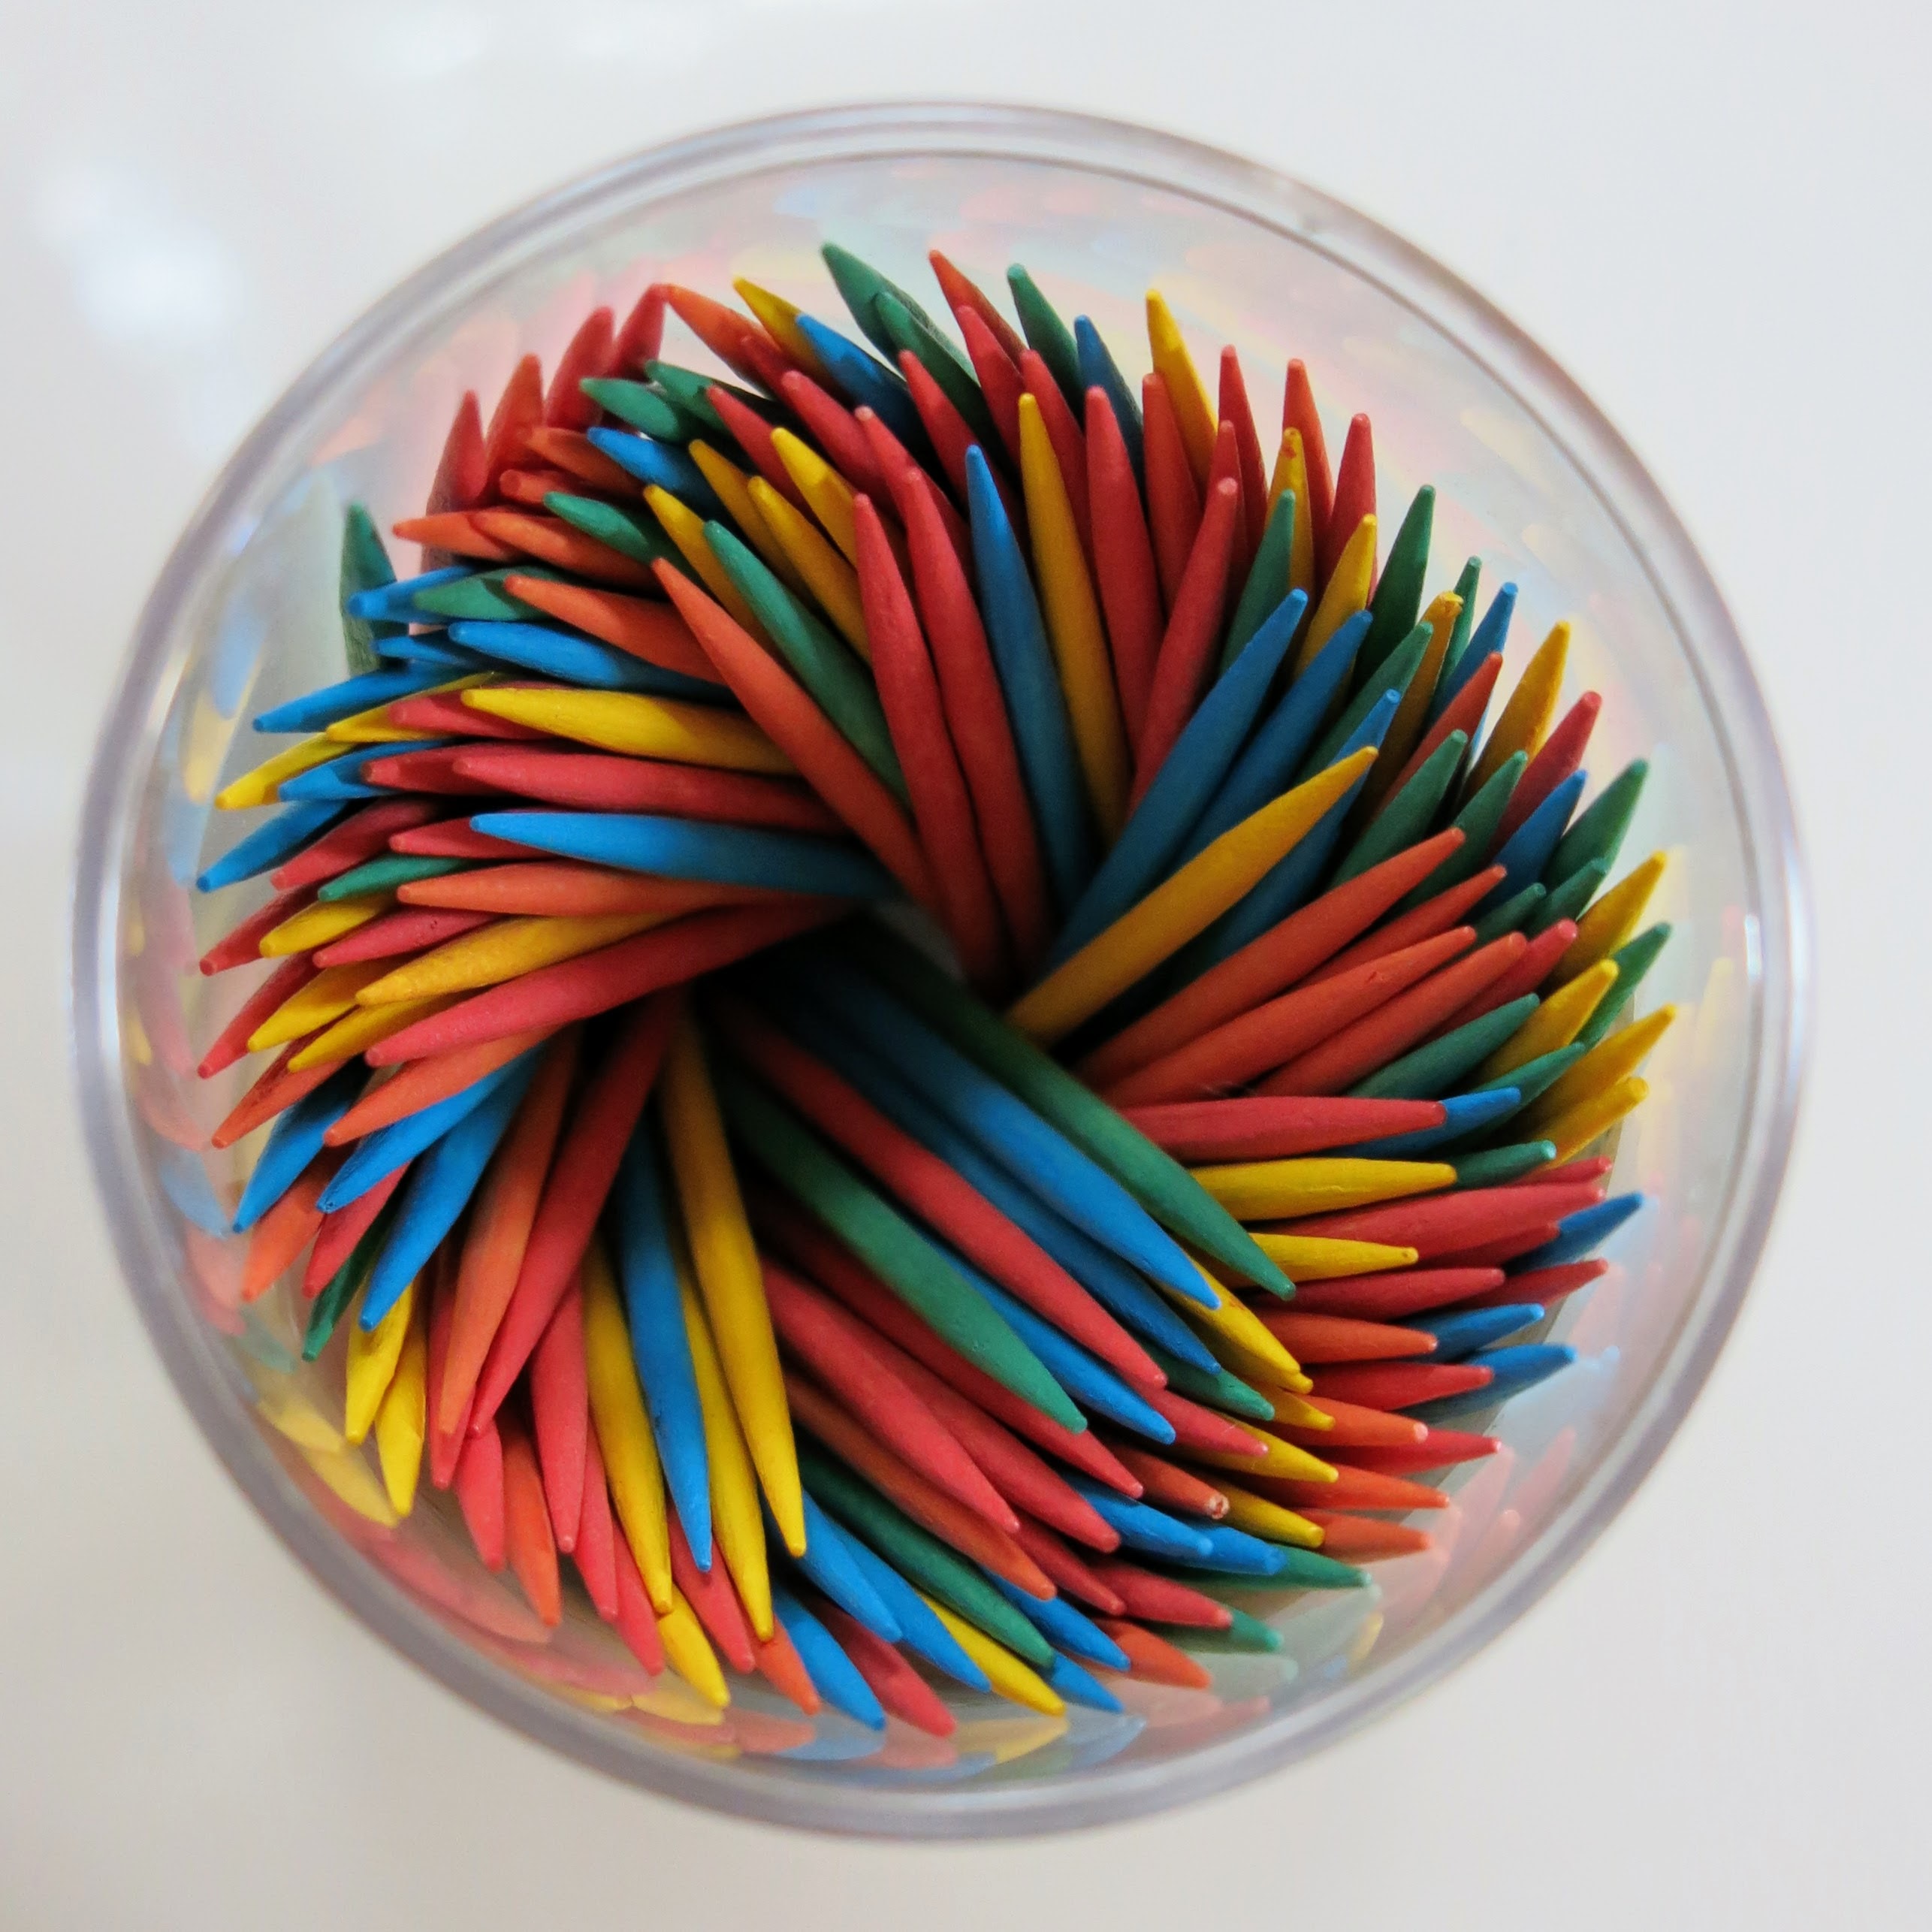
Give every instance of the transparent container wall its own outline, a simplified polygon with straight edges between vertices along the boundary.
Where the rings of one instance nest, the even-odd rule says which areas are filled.
[[[425,273],[352,337],[255,437],[158,591],[121,718],[104,749],[82,898],[82,1059],[113,1212],[147,1316],[203,1426],[286,1538],[366,1618],[467,1694],[554,1742],[640,1782],[764,1816],[894,1831],[1022,1829],[1166,1803],[1307,1748],[1460,1656],[1520,1607],[1620,1501],[1687,1402],[1741,1291],[1783,1149],[1793,1005],[1782,792],[1746,675],[1694,557],[1623,449],[1527,346],[1400,246],[1304,191],[1149,136],[1038,116],[789,123],[765,143],[696,144],[681,167],[641,162],[510,222]],[[1424,481],[1438,488],[1432,594],[1478,555],[1486,599],[1506,579],[1521,587],[1505,685],[1557,618],[1576,626],[1566,699],[1594,689],[1604,702],[1588,761],[1596,784],[1639,756],[1653,773],[1619,869],[1660,848],[1672,862],[1652,909],[1675,933],[1639,1001],[1683,1009],[1649,1069],[1653,1093],[1617,1145],[1615,1184],[1651,1200],[1609,1243],[1610,1274],[1561,1309],[1553,1333],[1579,1351],[1574,1368],[1502,1410],[1503,1454],[1453,1475],[1429,1553],[1375,1566],[1372,1589],[1257,1604],[1286,1640],[1279,1655],[1212,1656],[1212,1693],[1121,1684],[1128,1714],[1053,1719],[961,1696],[958,1736],[940,1743],[894,1727],[884,1742],[836,1716],[810,1722],[752,1683],[721,1719],[669,1678],[647,1681],[578,1597],[553,1635],[472,1555],[451,1499],[430,1490],[397,1523],[367,1454],[341,1444],[342,1341],[304,1367],[294,1284],[239,1304],[243,1243],[225,1232],[251,1152],[206,1151],[253,1065],[201,1082],[194,1062],[260,976],[200,977],[198,954],[266,894],[262,880],[200,897],[189,881],[253,817],[210,814],[212,793],[264,754],[247,720],[263,707],[343,674],[334,590],[342,505],[361,498],[382,524],[418,511],[461,391],[493,398],[521,352],[554,360],[584,312],[666,279],[719,292],[749,274],[834,321],[844,314],[816,251],[829,237],[924,291],[925,248],[937,244],[989,288],[1023,260],[1064,314],[1091,314],[1136,382],[1146,366],[1143,291],[1163,289],[1204,366],[1233,343],[1264,422],[1273,418],[1286,358],[1306,361],[1336,451],[1351,413],[1372,415],[1385,524]],[[711,366],[674,320],[666,355]]]

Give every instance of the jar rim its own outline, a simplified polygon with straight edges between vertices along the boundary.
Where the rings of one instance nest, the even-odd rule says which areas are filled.
[[[1514,1620],[1565,1574],[1629,1499],[1692,1405],[1736,1318],[1767,1236],[1794,1131],[1813,996],[1810,911],[1789,791],[1771,724],[1733,620],[1689,536],[1629,446],[1556,363],[1487,300],[1417,247],[1330,196],[1280,172],[1202,143],[1117,120],[994,102],[882,101],[753,119],[646,149],[552,190],[472,233],[403,281],[340,335],[270,407],[213,482],[165,563],[137,621],[93,759],[82,815],[71,934],[70,1038],[88,1152],[121,1267],[168,1374],[233,1478],[309,1573],[371,1630],[468,1701],[547,1746],[631,1783],[745,1818],[856,1834],[936,1838],[1039,1833],[1123,1820],[1203,1798],[1306,1757],[1444,1676]],[[185,614],[212,560],[238,554],[268,508],[270,478],[339,394],[572,228],[626,207],[812,162],[925,155],[1047,162],[1142,183],[1218,207],[1323,254],[1450,338],[1561,448],[1629,544],[1682,640],[1725,769],[1755,922],[1741,1131],[1693,1299],[1698,1304],[1619,1435],[1529,1552],[1388,1665],[1311,1704],[1163,1763],[1095,1765],[1052,1783],[905,1791],[750,1775],[724,1763],[665,1758],[629,1747],[607,1723],[545,1695],[461,1643],[353,1553],[303,1499],[258,1435],[233,1366],[171,1278],[176,1270],[146,1188],[122,1063],[117,952],[131,823],[186,660]]]

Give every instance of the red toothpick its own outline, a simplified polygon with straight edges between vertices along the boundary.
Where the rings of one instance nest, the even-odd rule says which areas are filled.
[[[661,348],[669,292],[666,284],[654,282],[645,288],[618,331],[606,361],[605,373],[620,376],[634,375],[642,371],[645,364],[658,358]]]
[[[543,423],[543,388],[540,361],[535,355],[525,355],[516,365],[492,415],[485,438],[484,466],[486,484],[480,500],[488,502],[503,471],[524,460],[530,432]]]
[[[1235,434],[1245,530],[1242,567],[1243,579],[1262,536],[1267,513],[1267,476],[1258,434],[1237,352],[1232,345],[1224,347],[1220,360],[1218,412],[1220,424],[1232,426]]]
[[[1052,937],[1052,919],[1043,859],[996,672],[972,590],[939,515],[937,487],[922,477],[911,493],[907,535],[919,615],[929,646],[950,732],[970,792],[984,854],[1021,972],[1024,975],[1043,957]]]
[[[1511,933],[1444,967],[1437,973],[1293,1060],[1260,1085],[1262,1092],[1321,1094],[1341,1091],[1425,1038],[1522,957],[1529,943],[1520,933]]]
[[[1578,768],[1601,707],[1601,696],[1595,692],[1586,692],[1556,725],[1522,774],[1508,799],[1491,840],[1490,851],[1499,851],[1511,836],[1553,790]]]
[[[1223,611],[1240,509],[1239,483],[1228,478],[1218,482],[1212,491],[1186,566],[1170,603],[1169,620],[1161,645],[1143,726],[1136,746],[1134,781],[1131,804],[1138,804],[1191,716],[1211,670],[1221,630]]]
[[[1149,527],[1156,560],[1164,607],[1172,611],[1203,515],[1203,504],[1165,379],[1156,371],[1143,381],[1143,462]]]
[[[623,1017],[617,1032],[590,1071],[564,1128],[530,1230],[514,1287],[477,1381],[475,1416],[481,1420],[494,1415],[521,1373],[574,1281],[623,1152],[660,1069],[682,1004],[676,994],[660,993]]]
[[[462,747],[452,762],[457,774],[490,790],[581,811],[660,814],[829,835],[842,832],[841,821],[808,789],[795,781],[701,766],[556,747],[502,744]],[[518,850],[505,841],[497,841],[504,856]]]
[[[773,442],[773,425],[729,390],[718,385],[707,389],[706,396],[738,445],[763,478],[801,512],[809,514],[808,506]]]
[[[928,250],[928,260],[949,307],[956,313],[962,308],[969,309],[982,321],[1007,358],[1016,365],[1025,346],[1019,334],[1007,322],[992,300],[938,249]]]
[[[1010,357],[989,324],[977,311],[962,305],[954,310],[967,349],[1010,462],[1017,466],[1019,461],[1019,398],[1026,391],[1018,363],[1027,352],[1023,346]]]
[[[663,669],[717,684],[720,676],[684,619],[659,597],[631,597],[614,591],[512,572],[506,575],[504,586],[510,595],[599,639]],[[472,723],[469,735],[481,735]]]
[[[1090,571],[1094,558],[1085,437],[1081,426],[1040,355],[1030,349],[1020,358],[1019,373],[1028,394],[1034,397],[1066,489],[1082,551]]]
[[[1317,565],[1319,579],[1324,585],[1348,541],[1364,517],[1375,515],[1376,505],[1375,463],[1371,423],[1366,415],[1357,414],[1350,424],[1336,476],[1330,515],[1317,545]]]
[[[1310,501],[1309,505],[1318,557],[1330,524],[1333,497],[1333,482],[1321,423],[1305,364],[1298,360],[1291,360],[1287,367],[1282,417],[1282,429],[1295,428],[1301,437]]]
[[[880,699],[905,774],[916,824],[939,896],[942,917],[970,982],[994,998],[1010,989],[1013,976],[1000,913],[966,783],[945,718],[940,689],[924,635],[883,526],[869,497],[860,494],[853,505],[860,589]]]
[[[1090,388],[1085,398],[1085,433],[1094,564],[1118,690],[1130,741],[1137,741],[1143,726],[1165,620],[1158,569],[1130,453],[1104,391]]]
[[[614,315],[611,309],[603,306],[587,315],[559,359],[544,403],[543,425],[551,428],[581,432],[599,420],[603,412],[581,389],[582,379],[604,376],[610,370],[614,340]]]
[[[469,1434],[461,1446],[455,1468],[454,1485],[461,1514],[478,1555],[486,1568],[494,1571],[503,1568],[507,1556],[506,1501],[503,1445],[500,1432],[493,1422]]]
[[[530,1361],[530,1411],[548,1517],[558,1548],[568,1555],[576,1547],[582,1504],[589,1417],[581,1295],[573,1286],[561,1300]]]
[[[876,461],[871,442],[853,412],[804,373],[794,370],[784,377],[782,394],[832,465],[855,490],[879,494],[886,494],[886,481]]]
[[[955,1500],[1010,1534],[1018,1518],[958,1440],[886,1357],[884,1345],[847,1311],[787,1270],[767,1259],[763,1264],[763,1280],[775,1330],[786,1350],[879,1441],[890,1446],[922,1475]]]
[[[1246,1084],[1300,1055],[1379,1008],[1468,949],[1474,942],[1474,929],[1464,925],[1345,973],[1288,992],[1236,1017],[1103,1089],[1105,1097],[1116,1106],[1137,1106],[1201,1098]]]
[[[562,1606],[557,1550],[536,1452],[521,1423],[506,1417],[500,1434],[501,1460],[500,1474],[505,1555],[527,1599],[545,1625],[554,1628],[561,1622]],[[471,1499],[466,1484],[465,1468],[480,1438],[472,1438],[457,1471],[458,1497],[481,1552],[483,1538],[470,1514]],[[479,1473],[475,1479],[480,1488],[485,1480]],[[487,1496],[479,1500],[481,1507],[488,1508]]]

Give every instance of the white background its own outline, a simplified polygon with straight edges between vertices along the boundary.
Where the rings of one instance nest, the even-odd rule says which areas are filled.
[[[1927,571],[1928,34],[1909,5],[1330,5],[883,0],[336,0],[328,7],[14,0],[0,63],[1,841],[0,1051],[0,1926],[39,1927],[1907,1927],[1932,1919],[1924,1816],[1932,1604],[1924,1454],[1932,1331],[1925,1265],[1929,662],[1919,590]],[[1318,1761],[1204,1807],[1122,1831],[1011,1847],[894,1849],[752,1830],[629,1795],[500,1731],[403,1666],[314,1591],[226,1482],[151,1361],[97,1222],[72,1112],[60,1016],[71,829],[92,733],[143,590],[214,469],[252,418],[342,325],[420,260],[530,194],[633,147],[759,110],[856,97],[939,93],[1015,98],[1143,119],[1247,152],[1362,206],[1459,270],[1542,340],[1632,439],[1700,541],[1754,651],[1786,749],[1814,883],[1821,966],[1816,1047],[1801,1143],[1771,1251],[1741,1325],[1694,1417],[1633,1506],[1555,1595],[1453,1680]]]

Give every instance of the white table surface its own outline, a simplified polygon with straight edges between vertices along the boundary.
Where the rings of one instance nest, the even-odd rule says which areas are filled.
[[[8,431],[0,482],[6,609],[0,777],[7,941],[1,949],[0,1631],[0,1926],[39,1928],[463,1927],[1888,1927],[1927,1924],[1927,1535],[1924,1449],[1932,1302],[1924,1262],[1928,897],[1922,887],[1932,680],[1916,587],[1927,569],[1928,38],[1922,9],[1887,5],[1339,5],[798,0],[335,0],[328,6],[16,0],[0,69],[0,379]],[[850,98],[939,93],[1012,97],[1145,119],[1252,153],[1361,205],[1457,269],[1541,340],[1632,438],[1700,541],[1753,649],[1784,741],[1810,858],[1822,961],[1815,1054],[1800,1145],[1773,1245],[1745,1317],[1695,1416],[1631,1508],[1553,1596],[1450,1682],[1315,1762],[1182,1814],[1114,1831],[1002,1848],[886,1849],[746,1828],[631,1795],[502,1731],[404,1667],[312,1588],[219,1472],[151,1360],[98,1225],[71,1106],[61,1016],[69,847],[90,739],[149,578],[228,446],[337,330],[421,258],[528,194],[632,147],[748,113]]]

